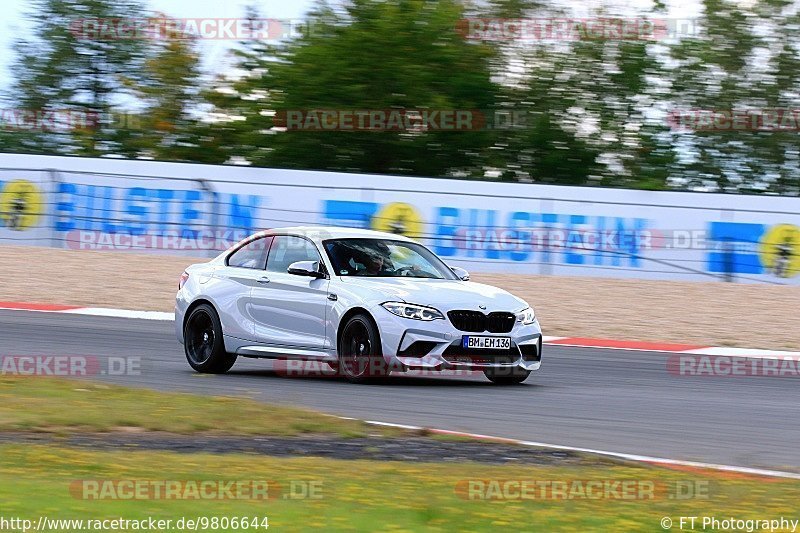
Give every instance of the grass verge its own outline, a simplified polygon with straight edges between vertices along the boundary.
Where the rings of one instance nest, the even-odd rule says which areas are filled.
[[[196,454],[126,449],[103,451],[54,445],[25,445],[10,443],[0,445],[0,515],[38,522],[38,518],[88,520],[123,518],[127,520],[172,520],[169,531],[177,531],[180,518],[257,518],[259,527],[248,526],[249,531],[263,531],[263,517],[275,531],[301,531],[318,529],[362,531],[486,531],[504,529],[519,531],[663,531],[660,521],[669,516],[677,530],[681,516],[769,520],[796,517],[800,482],[694,470],[675,470],[643,465],[610,462],[561,466],[495,465],[443,462],[441,457],[431,457],[430,462],[388,462],[297,457],[287,458],[238,454]],[[0,384],[0,431],[34,430],[79,432],[112,430],[124,426],[193,434],[204,433],[295,435],[309,432],[357,435],[368,431],[361,423],[344,421],[306,411],[268,406],[247,401],[161,393],[56,379],[1,379]],[[197,481],[268,483],[272,498],[194,498],[183,489],[169,498],[149,496],[131,500],[119,490],[126,481],[143,484],[178,482],[184,487]],[[93,490],[84,491],[86,481],[116,488],[93,500]],[[611,483],[634,485],[634,491],[608,489]],[[51,527],[50,531],[78,531],[78,525]],[[507,481],[526,483],[531,490],[524,492]],[[199,527],[203,531],[236,529],[235,527]],[[566,491],[552,490],[557,483]]]
[[[489,531],[499,529],[525,531],[658,531],[663,517],[670,517],[677,524],[680,516],[708,516],[762,519],[794,518],[800,486],[797,482],[724,477],[717,475],[679,472],[639,466],[578,467],[574,468],[499,466],[466,464],[351,461],[311,458],[279,458],[233,455],[178,454],[158,452],[102,452],[43,446],[0,445],[0,499],[3,503],[3,515],[29,518],[36,522],[39,515],[63,519],[88,519],[109,518],[178,520],[183,517],[268,517],[268,524],[278,531],[335,530],[372,531]],[[263,480],[283,487],[277,498],[268,500],[126,499],[82,499],[88,493],[74,489],[78,480],[107,480],[170,481],[213,480],[236,481]],[[676,498],[674,493],[655,491],[655,498],[587,498],[580,491],[566,498],[499,500],[471,499],[459,489],[471,480],[489,479],[574,482],[623,481],[660,486],[706,487],[707,497]],[[314,486],[314,499],[306,488]]]
[[[370,427],[358,421],[343,420],[316,412],[284,406],[267,405],[242,398],[210,397],[178,393],[165,393],[142,389],[135,389],[85,381],[32,377],[0,377],[0,431],[42,431],[49,432],[141,430],[186,434],[197,433],[286,436],[305,434],[329,434],[348,437],[379,433],[380,429]]]

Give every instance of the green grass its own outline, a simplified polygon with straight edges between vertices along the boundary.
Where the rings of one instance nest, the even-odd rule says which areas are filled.
[[[132,451],[102,452],[45,446],[0,445],[0,499],[3,516],[70,518],[155,518],[268,516],[270,526],[279,531],[331,530],[446,531],[489,531],[501,528],[520,531],[658,531],[662,516],[705,516],[759,518],[795,517],[800,490],[799,483],[682,472],[629,465],[554,467],[487,466],[474,464],[410,463],[332,460],[313,458],[278,458],[238,455],[206,455]],[[466,479],[522,479],[538,480],[654,480],[665,483],[701,479],[709,480],[709,499],[675,500],[667,498],[632,501],[579,499],[547,501],[470,501],[456,494],[455,486]],[[121,500],[85,500],[72,495],[69,488],[75,480],[269,480],[287,488],[292,483],[318,482],[320,499],[277,499],[265,501]]]
[[[283,406],[267,405],[243,398],[211,397],[174,393],[165,393],[107,385],[92,382],[32,377],[0,377],[0,431],[37,431],[56,432],[133,430],[166,431],[183,434],[201,433],[222,434],[285,436],[303,434],[330,434],[350,437],[384,432],[357,421],[349,421],[306,410]]]
[[[680,470],[599,460],[560,466],[497,466],[469,463],[348,461],[307,457],[281,458],[239,454],[185,454],[135,449],[108,451],[63,447],[57,444],[30,445],[0,444],[0,516],[36,519],[40,516],[68,519],[148,518],[177,520],[182,517],[268,517],[273,531],[340,530],[363,531],[490,531],[501,529],[524,531],[661,531],[661,517],[710,516],[752,519],[797,518],[800,482],[707,471]],[[159,393],[72,381],[0,378],[0,431],[23,430],[70,432],[111,430],[124,426],[186,433],[189,440],[199,432],[243,434],[297,435],[311,431],[346,436],[373,432],[372,428],[306,411],[261,405],[251,401]],[[312,482],[321,487],[320,499],[228,500],[85,500],[69,491],[78,480],[147,480],[151,481],[250,480],[277,482],[283,487]],[[658,492],[655,499],[590,499],[579,497],[524,500],[470,500],[457,491],[467,480],[493,480],[579,481],[625,480],[663,484],[708,482],[708,497],[679,499]]]

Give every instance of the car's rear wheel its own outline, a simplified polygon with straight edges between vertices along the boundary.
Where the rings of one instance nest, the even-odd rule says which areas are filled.
[[[525,381],[529,376],[531,372],[517,366],[510,368],[488,368],[484,370],[484,373],[487,378],[494,383],[500,385],[508,385],[519,384]]]
[[[350,318],[343,327],[339,343],[338,366],[338,372],[350,382],[361,383],[384,377],[388,374],[387,366],[382,354],[379,332],[370,317],[364,314],[357,314]]]
[[[225,350],[221,325],[217,314],[213,307],[207,304],[202,304],[193,309],[186,321],[184,332],[184,344],[187,360],[193,369],[202,373],[225,373],[233,366],[237,358],[236,354],[229,354]]]

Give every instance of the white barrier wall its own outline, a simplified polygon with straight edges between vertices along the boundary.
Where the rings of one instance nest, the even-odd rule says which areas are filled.
[[[79,249],[106,249],[211,255],[254,230],[295,225],[333,225],[361,227],[400,232],[419,238],[449,262],[472,270],[542,274],[629,277],[657,279],[727,279],[787,284],[800,284],[800,198],[642,191],[317,172],[136,161],[0,154],[0,242],[45,245]]]

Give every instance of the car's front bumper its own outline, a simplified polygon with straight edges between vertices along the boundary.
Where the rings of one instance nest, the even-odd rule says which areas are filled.
[[[468,368],[478,370],[489,368],[509,368],[518,367],[532,371],[540,369],[542,349],[542,333],[538,320],[528,326],[516,323],[509,333],[471,333],[458,330],[447,318],[427,322],[400,317],[392,314],[381,307],[373,311],[379,328],[384,357],[392,369],[418,369],[439,370]],[[465,349],[461,347],[463,335],[511,337],[511,349],[498,351]]]

